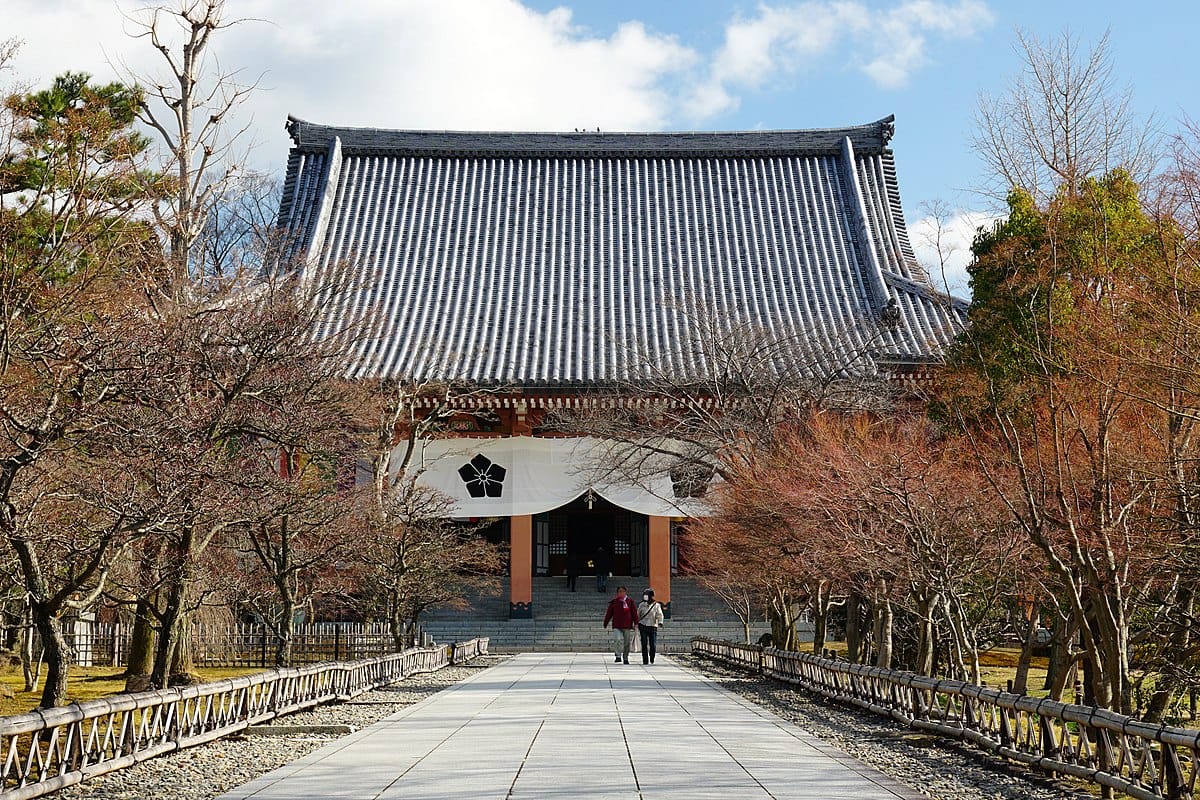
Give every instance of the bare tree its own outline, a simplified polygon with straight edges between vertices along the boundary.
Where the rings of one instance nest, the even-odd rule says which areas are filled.
[[[549,420],[554,429],[595,436],[606,442],[604,453],[593,466],[598,477],[658,491],[664,476],[671,476],[672,496],[662,498],[671,503],[701,496],[714,476],[724,480],[755,471],[763,452],[771,451],[786,432],[805,425],[812,410],[886,409],[895,390],[873,360],[886,330],[885,323],[865,318],[838,329],[817,327],[799,332],[733,317],[698,298],[687,298],[671,307],[681,320],[681,336],[674,353],[660,360],[642,352],[628,354],[635,377],[597,393],[579,406],[558,412]],[[772,581],[766,601],[778,647],[794,642],[798,607],[811,596],[801,581]],[[747,537],[771,535],[764,527],[746,524]]]
[[[936,199],[922,203],[921,207],[929,226],[920,234],[920,240],[935,256],[937,261],[935,270],[925,269],[940,278],[940,288],[948,298],[954,294],[948,276],[948,268],[952,260],[961,254],[963,248],[955,241],[951,225],[956,213],[947,202],[941,199]]]
[[[212,36],[247,20],[226,18],[224,0],[180,0],[176,4],[152,6],[128,18],[134,38],[144,39],[160,54],[167,73],[160,78],[150,75],[131,75],[147,91],[150,101],[143,105],[139,118],[159,135],[167,156],[162,172],[171,177],[170,183],[157,185],[152,196],[163,198],[151,208],[166,239],[168,256],[166,274],[157,276],[157,289],[174,302],[183,302],[189,283],[202,273],[204,253],[196,250],[210,226],[210,217],[227,185],[242,168],[234,150],[250,124],[237,128],[231,125],[234,112],[256,88],[253,83],[242,83],[236,70],[224,70],[211,50]]]
[[[223,182],[213,197],[205,218],[205,229],[197,244],[196,269],[201,275],[221,277],[262,274],[280,263],[289,263],[290,249],[284,233],[276,224],[281,197],[281,185],[275,177],[257,172],[243,172]]]
[[[242,476],[237,480],[248,516],[234,543],[240,554],[248,554],[256,568],[249,570],[249,588],[265,582],[267,591],[242,594],[243,600],[274,633],[277,666],[290,666],[297,611],[313,601],[336,560],[353,560],[362,546],[361,521],[354,512],[353,465],[350,437],[349,400],[357,394],[349,388],[330,383],[324,397],[310,395],[302,399],[292,411],[284,442],[260,436],[255,445],[243,449]]]
[[[876,368],[872,358],[882,339],[883,325],[865,318],[835,331],[820,327],[795,333],[780,332],[765,324],[737,319],[694,297],[673,307],[681,319],[682,337],[673,353],[661,360],[643,352],[628,354],[636,376],[596,392],[595,401],[557,412],[549,421],[554,429],[588,434],[609,441],[610,453],[596,469],[641,486],[676,469],[697,470],[697,476],[728,476],[735,465],[752,464],[756,449],[769,446],[787,422],[794,422],[813,408],[879,409],[886,408],[893,391],[885,375]],[[695,366],[681,372],[678,365],[690,363]]]
[[[381,599],[397,648],[407,645],[422,612],[435,605],[466,605],[469,588],[491,587],[501,562],[501,550],[477,536],[475,527],[453,522],[454,503],[450,497],[419,482],[424,468],[415,460],[421,440],[446,432],[448,422],[459,413],[472,413],[470,397],[487,391],[435,382],[408,383],[384,379],[377,384],[369,409],[370,423],[365,429],[364,457],[372,481],[364,500],[367,535],[361,556],[368,593]]]
[[[71,471],[70,454],[106,452],[101,439],[120,426],[121,408],[136,385],[136,353],[128,334],[142,313],[127,279],[128,269],[146,254],[149,234],[136,218],[137,196],[128,189],[145,171],[145,140],[131,128],[140,93],[117,84],[94,86],[85,74],[65,74],[46,90],[7,97],[0,119],[0,221],[0,262],[6,266],[0,281],[0,507],[0,531],[20,565],[28,606],[46,652],[48,672],[41,705],[52,706],[63,702],[71,656],[61,632],[62,613],[101,582],[119,540],[141,524],[125,520],[105,534],[86,536],[68,526],[47,526],[45,509],[62,505],[48,487],[62,485],[49,478]]]
[[[981,95],[974,117],[975,130],[971,144],[983,160],[990,180],[983,190],[1000,201],[1014,188],[1024,189],[1040,203],[1048,202],[1062,187],[1074,194],[1083,179],[1123,168],[1139,179],[1149,174],[1157,158],[1152,126],[1138,118],[1132,106],[1132,91],[1117,82],[1107,34],[1087,50],[1069,31],[1045,41],[1028,32],[1018,31],[1014,48],[1024,67],[1000,96]]]
[[[203,303],[196,288],[189,303],[175,307],[175,314],[148,319],[147,361],[153,364],[139,398],[145,434],[135,444],[146,452],[141,484],[171,508],[171,522],[155,545],[157,560],[150,585],[140,589],[158,594],[161,601],[149,609],[160,629],[151,681],[160,687],[174,675],[188,673],[187,651],[179,645],[187,631],[189,611],[203,600],[196,592],[211,584],[202,580],[213,544],[233,544],[235,537],[253,528],[273,542],[258,538],[264,554],[285,579],[297,565],[288,558],[281,564],[267,551],[290,542],[274,537],[286,520],[307,529],[335,519],[314,508],[309,486],[295,481],[319,477],[316,463],[308,476],[299,469],[300,461],[336,455],[338,437],[348,438],[352,396],[340,379],[348,338],[313,336],[346,285],[347,271],[329,273],[339,286],[309,281],[294,270],[265,275],[247,284],[232,281],[206,282]]]

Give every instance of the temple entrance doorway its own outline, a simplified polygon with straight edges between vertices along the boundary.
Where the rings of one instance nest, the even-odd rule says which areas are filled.
[[[646,573],[648,546],[648,517],[617,506],[594,494],[583,496],[564,506],[534,517],[534,576],[559,576],[566,575],[569,559],[575,559],[581,576],[594,576],[607,557],[611,574],[625,576],[640,576]]]
[[[606,555],[603,560],[609,562],[609,569],[616,570],[616,565],[612,557],[615,535],[614,515],[610,513],[572,513],[567,517],[567,553],[557,574],[564,574],[570,559],[575,559],[581,574],[594,574],[601,549]]]

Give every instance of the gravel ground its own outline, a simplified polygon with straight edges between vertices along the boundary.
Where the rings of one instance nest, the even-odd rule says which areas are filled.
[[[302,734],[281,736],[233,736],[150,760],[130,768],[96,778],[84,784],[63,790],[56,797],[84,800],[209,800],[300,757],[341,736],[334,734]],[[482,656],[467,665],[448,667],[431,674],[414,676],[400,683],[363,694],[349,702],[329,705],[279,718],[277,725],[347,725],[360,729],[506,659],[508,656]]]
[[[890,720],[821,698],[774,679],[762,678],[706,657],[689,654],[676,654],[671,657],[682,665],[708,677],[721,686],[790,721],[819,738],[932,798],[945,800],[1075,800],[1097,796],[1069,789],[1016,765],[1011,767],[991,761],[985,754],[961,744],[915,731]]]

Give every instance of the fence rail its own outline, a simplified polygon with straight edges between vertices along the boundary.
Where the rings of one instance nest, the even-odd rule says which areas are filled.
[[[966,741],[1002,757],[1048,773],[1068,775],[1115,789],[1139,800],[1192,800],[1196,789],[1200,756],[1200,730],[1149,723],[1102,709],[1040,699],[961,682],[819,658],[812,655],[698,637],[692,640],[692,651],[758,671],[813,692],[888,717],[915,728]]]
[[[105,773],[118,770],[164,753],[208,742],[273,718],[335,700],[347,700],[369,690],[418,674],[465,662],[487,652],[488,638],[429,648],[416,648],[354,662],[328,663],[288,669],[280,669],[198,685],[110,697],[0,719],[0,800],[22,800],[41,796]]]
[[[292,666],[330,661],[355,660],[393,653],[396,649],[389,625],[385,623],[306,623],[296,625],[292,640]],[[194,664],[199,667],[269,667],[275,665],[276,636],[268,626],[254,623],[230,623],[226,624],[196,623],[189,630],[188,641]],[[83,619],[64,622],[64,636],[74,655],[74,663],[81,666],[120,666],[127,662],[133,626],[125,623],[101,623]],[[35,633],[34,653],[40,649]]]

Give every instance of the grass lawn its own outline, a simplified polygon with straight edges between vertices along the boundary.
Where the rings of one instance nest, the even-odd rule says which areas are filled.
[[[1007,686],[1007,681],[1015,678],[1017,664],[1020,652],[1018,648],[994,648],[980,653],[980,663],[981,679],[987,686],[1004,690]],[[1044,698],[1048,693],[1042,688],[1047,670],[1047,658],[1034,656],[1029,673],[1027,695]],[[846,642],[826,642],[826,648],[836,651],[840,657],[845,658]],[[810,643],[805,644],[810,647]]]
[[[121,692],[124,688],[125,682],[121,668],[107,667],[76,667],[71,668],[68,684],[68,700],[72,702],[93,699]],[[0,716],[24,713],[36,708],[40,697],[40,685],[34,692],[22,692],[24,681],[20,667],[0,666]],[[196,672],[207,680],[213,680],[264,671],[260,668],[197,668]],[[11,690],[14,695],[11,699],[3,689]]]

